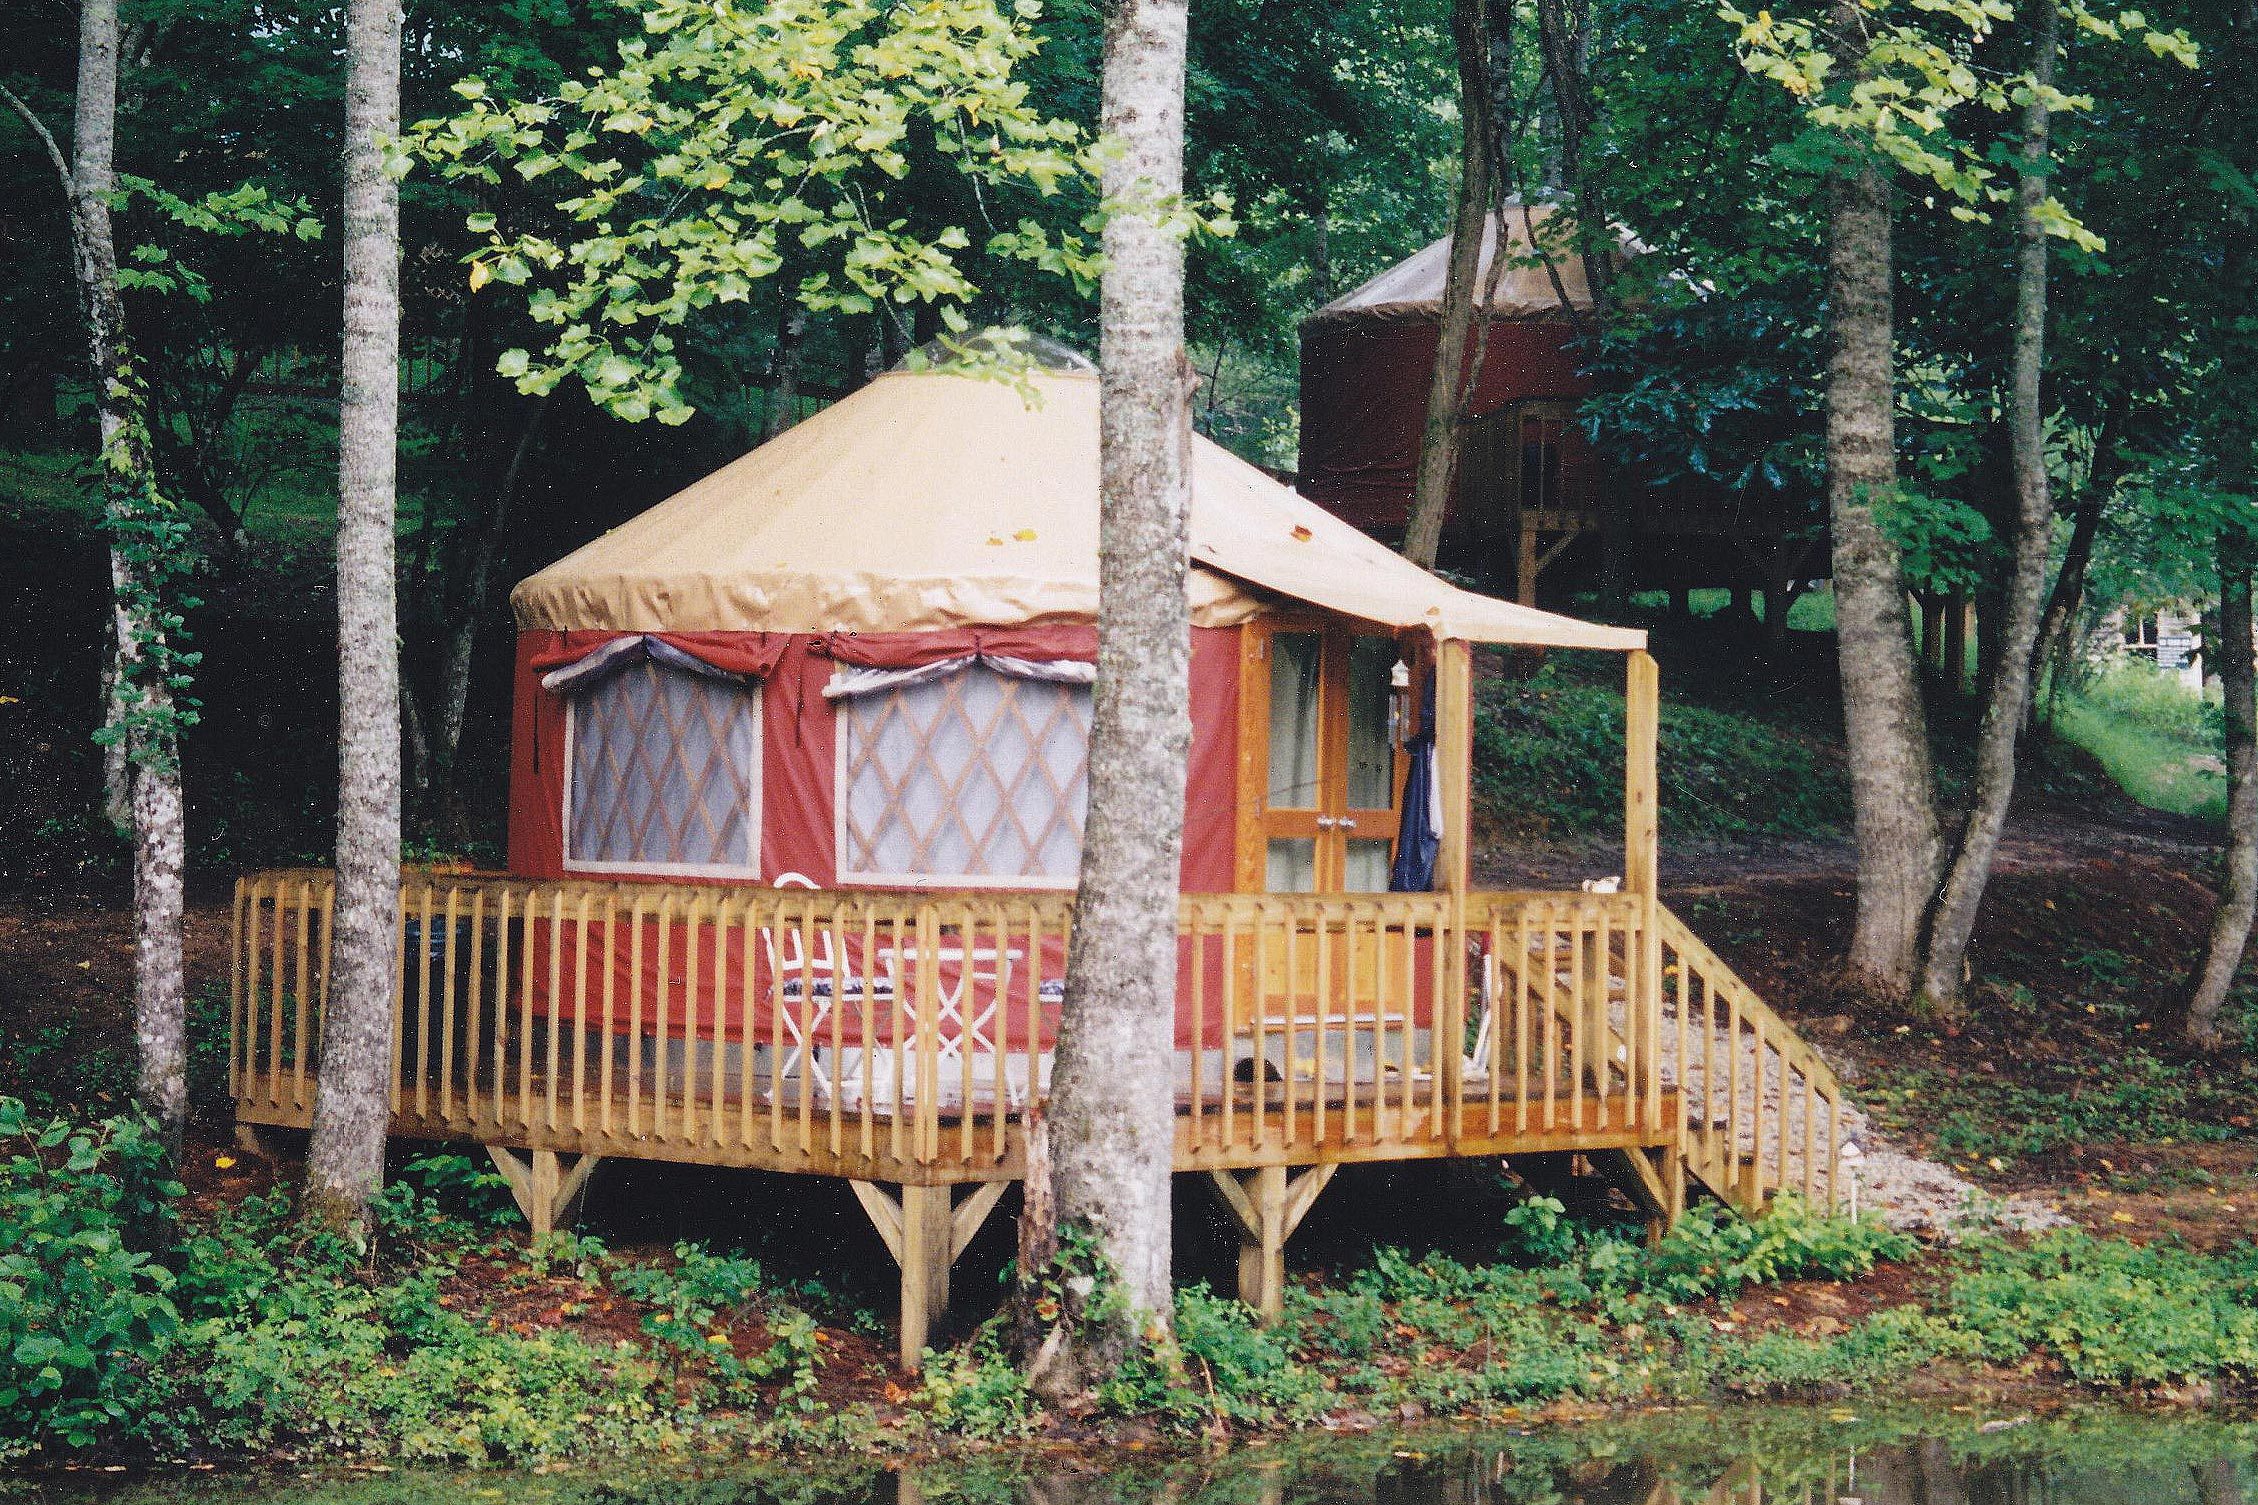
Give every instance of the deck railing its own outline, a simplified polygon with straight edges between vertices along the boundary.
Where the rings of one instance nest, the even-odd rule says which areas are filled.
[[[912,1182],[1001,1179],[1019,1174],[1026,1111],[1046,1097],[1073,915],[1066,895],[838,891],[565,881],[415,871],[404,879],[397,939],[391,1086],[396,1133]],[[1181,902],[1175,1038],[1180,1169],[1675,1143],[1681,1128],[1637,899],[1629,895],[1483,893],[1466,895],[1186,895]],[[330,984],[331,874],[304,869],[249,875],[237,886],[231,1080],[242,1118],[286,1125],[309,1121]]]
[[[1684,1105],[1689,1120],[1684,1155],[1687,1169],[1722,1199],[1753,1213],[1778,1191],[1793,1190],[1821,1209],[1841,1209],[1848,1201],[1842,1180],[1843,1090],[1833,1071],[1795,1031],[1672,913],[1659,910],[1657,928],[1662,967],[1658,1021],[1671,1042],[1664,1074]]]

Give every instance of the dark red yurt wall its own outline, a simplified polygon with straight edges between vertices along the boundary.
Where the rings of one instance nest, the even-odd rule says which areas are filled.
[[[1361,529],[1385,537],[1400,534],[1408,516],[1438,332],[1433,320],[1414,317],[1312,320],[1301,332],[1299,491]],[[1554,320],[1513,320],[1491,324],[1472,407],[1478,417],[1529,399],[1581,399],[1590,389],[1569,346],[1573,326]],[[1587,463],[1588,448],[1577,441],[1571,464]]]
[[[839,662],[904,667],[980,650],[1034,658],[1094,658],[1095,629],[1065,625],[834,637],[751,633],[669,634],[699,658],[762,677],[760,858],[762,880],[795,872],[828,889],[837,883],[834,807],[836,773],[833,705],[821,692]],[[508,869],[531,878],[569,878],[563,859],[565,701],[540,685],[543,673],[576,660],[620,633],[525,630],[518,634],[513,693]],[[1191,691],[1193,725],[1181,883],[1186,892],[1224,892],[1233,888],[1241,631],[1237,628],[1194,628],[1192,634]]]

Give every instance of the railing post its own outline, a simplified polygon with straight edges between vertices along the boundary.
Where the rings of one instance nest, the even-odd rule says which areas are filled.
[[[1461,640],[1443,640],[1437,643],[1436,766],[1441,817],[1435,887],[1462,894],[1469,885],[1471,838],[1472,681],[1470,644]]]
[[[1660,940],[1658,928],[1658,776],[1657,759],[1659,700],[1658,669],[1655,659],[1645,651],[1635,651],[1627,657],[1626,683],[1625,856],[1624,887],[1636,901],[1635,933],[1626,940],[1628,1029],[1641,1079],[1625,1084],[1634,1104],[1642,1100],[1649,1129],[1660,1114]],[[1675,1146],[1684,1133],[1682,1112],[1669,1141]]]
[[[1443,1139],[1454,1151],[1461,1140],[1464,1116],[1464,1060],[1466,1049],[1465,1013],[1467,998],[1467,896],[1462,886],[1455,886],[1448,896],[1441,963],[1437,970],[1437,986],[1442,995],[1438,1001],[1435,1039],[1431,1047],[1437,1057],[1437,1074],[1443,1086]]]

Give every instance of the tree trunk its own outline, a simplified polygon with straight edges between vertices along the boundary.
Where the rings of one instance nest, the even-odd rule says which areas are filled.
[[[2258,909],[2258,683],[2258,664],[2253,655],[2252,568],[2249,544],[2242,538],[2222,535],[2218,542],[2220,585],[2217,634],[2206,647],[2219,675],[2223,692],[2224,734],[2230,784],[2225,873],[2202,967],[2184,1014],[2182,1029],[2186,1043],[2205,1050],[2220,1044],[2218,1017],[2240,965]]]
[[[780,314],[763,430],[763,440],[774,438],[795,421],[801,363],[803,356],[807,317],[806,309],[794,299]]]
[[[2090,479],[2075,506],[2071,533],[2032,647],[2029,670],[2034,686],[2056,656],[2075,619],[2083,598],[2085,577],[2096,543],[2106,492]],[[2035,694],[2029,704],[2036,708]]]
[[[1947,1019],[1960,1014],[1966,955],[2015,789],[2019,740],[2032,681],[2032,650],[2038,640],[2052,539],[2053,507],[2046,466],[2042,374],[2047,313],[2047,239],[2042,217],[2050,176],[2049,103],[2059,45],[2059,15],[2056,0],[2043,0],[2036,22],[2031,94],[2023,109],[2022,172],[2017,192],[2017,288],[2008,409],[2016,530],[2008,576],[1993,613],[1992,651],[1979,655],[1988,665],[1985,708],[1978,734],[1968,813],[1929,923],[1917,994],[1926,1008]]]
[[[1559,135],[1559,176],[1574,205],[1574,235],[1596,321],[1605,327],[1611,303],[1614,239],[1600,186],[1592,177],[1586,146],[1597,113],[1591,91],[1588,54],[1590,15],[1588,0],[1538,0],[1539,43],[1556,106]]]
[[[1936,879],[1938,844],[1930,753],[1908,624],[1900,552],[1876,520],[1875,504],[1895,488],[1890,195],[1886,165],[1870,155],[1838,174],[1831,186],[1827,292],[1832,347],[1827,380],[1827,449],[1838,641],[1859,873],[1854,933],[1848,964],[1854,977],[1894,1001],[1911,994],[1919,933]],[[1858,8],[1847,0],[1834,10],[1840,35],[1857,36]]]
[[[184,804],[181,796],[175,678],[182,667],[172,658],[162,622],[180,545],[156,489],[144,388],[137,373],[120,290],[110,207],[121,50],[117,0],[88,0],[82,5],[71,158],[67,161],[47,126],[14,94],[0,87],[0,99],[23,120],[53,164],[67,201],[73,256],[98,414],[113,601],[109,658],[103,682],[106,806],[115,820],[121,792],[135,844],[135,1015],[138,1102],[157,1122],[171,1152],[179,1153],[187,1116],[183,934]]]
[[[324,1028],[305,1194],[307,1214],[336,1226],[359,1226],[381,1181],[388,1116],[389,1049],[401,834],[401,737],[395,572],[395,491],[399,342],[397,186],[384,170],[379,140],[399,132],[400,0],[350,0],[347,17],[344,230],[344,316],[337,550],[340,724],[336,891],[329,1004]]]
[[[1492,195],[1490,141],[1487,121],[1489,90],[1487,35],[1482,0],[1454,0],[1451,27],[1458,63],[1461,113],[1460,176],[1442,314],[1430,383],[1412,501],[1401,552],[1424,568],[1434,568],[1454,489],[1463,424],[1467,344],[1474,321],[1481,248]]]
[[[438,691],[435,734],[430,742],[431,782],[428,808],[438,812],[440,828],[451,842],[462,839],[464,820],[460,806],[457,767],[479,627],[489,609],[493,573],[522,480],[524,468],[548,410],[546,401],[539,401],[523,425],[474,544],[454,618],[449,626]]]
[[[1102,195],[1117,207],[1104,226],[1101,292],[1100,609],[1087,820],[1047,1132],[1058,1229],[1085,1231],[1106,1268],[1096,1274],[1120,1299],[1099,1306],[1070,1285],[1062,1339],[1032,1379],[1047,1396],[1076,1394],[1172,1320],[1170,1178],[1175,1125],[1172,1079],[1179,877],[1190,722],[1187,571],[1192,375],[1183,347],[1183,244],[1160,220],[1182,189],[1187,0],[1112,0],[1106,25],[1102,129],[1121,149],[1103,166]]]

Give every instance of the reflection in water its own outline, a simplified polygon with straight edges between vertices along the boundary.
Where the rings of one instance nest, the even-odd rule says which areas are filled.
[[[2258,1474],[2258,1427],[2225,1421],[2098,1412],[2043,1420],[1918,1410],[1877,1416],[1790,1407],[1685,1411],[1562,1428],[1298,1437],[1184,1458],[1001,1452],[891,1469],[868,1463],[605,1463],[553,1474],[397,1474],[285,1479],[176,1474],[97,1490],[80,1475],[51,1476],[35,1493],[50,1505],[2258,1505],[2246,1496]]]

